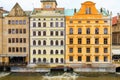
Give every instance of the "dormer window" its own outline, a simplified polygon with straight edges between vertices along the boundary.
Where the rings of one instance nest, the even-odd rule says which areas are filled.
[[[91,8],[89,7],[87,8],[86,9],[86,14],[91,14]]]
[[[51,8],[51,5],[47,4],[46,7],[47,8]]]

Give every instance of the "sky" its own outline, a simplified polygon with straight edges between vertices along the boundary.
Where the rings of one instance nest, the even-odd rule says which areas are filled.
[[[94,1],[92,2],[96,3],[97,10],[98,8],[99,10],[102,6],[102,8],[106,8],[107,10],[112,11],[113,15],[114,16],[118,14],[116,13],[120,13],[120,0],[57,0],[58,6],[59,7],[64,7],[66,9],[74,9],[75,8],[80,9],[81,5],[81,3],[85,2],[86,1]],[[24,10],[33,10],[33,8],[40,8],[41,6],[40,0],[0,0],[0,7],[2,7],[6,10],[10,11],[15,4],[17,1],[23,9]]]

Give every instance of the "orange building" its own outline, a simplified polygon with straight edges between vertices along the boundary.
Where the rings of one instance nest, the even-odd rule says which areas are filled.
[[[97,67],[106,66],[106,67],[110,66],[111,60],[111,26],[110,15],[103,15],[101,9],[101,12],[98,11],[95,6],[95,3],[91,2],[92,1],[89,1],[82,3],[81,8],[77,13],[76,10],[74,10],[75,12],[73,16],[66,16],[66,52],[65,59],[66,57],[66,62],[68,65],[77,67],[78,64],[78,67]]]

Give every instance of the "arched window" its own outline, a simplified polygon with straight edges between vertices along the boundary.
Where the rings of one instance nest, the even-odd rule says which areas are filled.
[[[108,29],[106,28],[104,28],[104,34],[108,34]]]
[[[69,33],[72,34],[73,34],[73,28],[70,28]]]
[[[57,64],[59,62],[58,58],[56,58],[55,61]]]
[[[39,39],[38,44],[39,45],[41,45],[41,41]]]
[[[43,54],[46,54],[46,50],[43,50]]]
[[[33,36],[36,36],[36,31],[33,31]]]
[[[95,34],[99,34],[99,29],[97,27],[95,30]]]
[[[50,43],[50,45],[54,45],[53,40],[51,40]]]
[[[78,28],[78,34],[81,34],[82,33],[82,29],[80,28]]]
[[[46,58],[43,58],[43,62],[46,63]]]
[[[63,52],[65,51],[61,50],[61,54],[65,53]]]
[[[61,63],[65,63],[64,62],[63,58],[60,59]]]
[[[46,41],[44,39],[43,44],[44,45],[46,45]]]
[[[36,63],[36,58],[33,58],[33,63]]]
[[[87,8],[86,9],[86,14],[91,14],[91,8],[89,7]]]
[[[38,31],[38,36],[41,36],[41,31]]]
[[[56,45],[58,45],[58,40],[56,40]]]
[[[56,50],[55,53],[58,54],[58,50]]]
[[[54,54],[53,49],[52,51],[51,49],[50,54]]]
[[[38,58],[38,63],[42,62],[41,61],[41,58]]]
[[[34,45],[36,45],[36,41],[34,39],[33,44]]]
[[[41,54],[41,50],[38,50],[38,54]]]
[[[33,50],[33,54],[36,54],[36,50]]]
[[[90,28],[87,28],[86,33],[86,34],[90,34]]]
[[[58,31],[55,32],[56,36],[58,36]]]
[[[63,45],[63,40],[61,40],[61,45]]]
[[[43,36],[46,36],[46,31],[43,31]]]
[[[50,60],[51,64],[52,63],[54,62],[52,57]]]

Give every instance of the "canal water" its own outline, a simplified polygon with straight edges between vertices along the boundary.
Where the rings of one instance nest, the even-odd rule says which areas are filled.
[[[51,80],[49,79],[43,79],[43,75],[46,75],[43,73],[11,73],[11,74],[5,77],[0,78],[0,80]],[[82,75],[79,74],[77,78],[75,80],[120,80],[120,75],[114,74],[93,74],[95,75],[91,74],[86,75],[80,74]],[[67,79],[54,79],[57,80],[73,80],[75,79],[69,79],[71,78]]]

